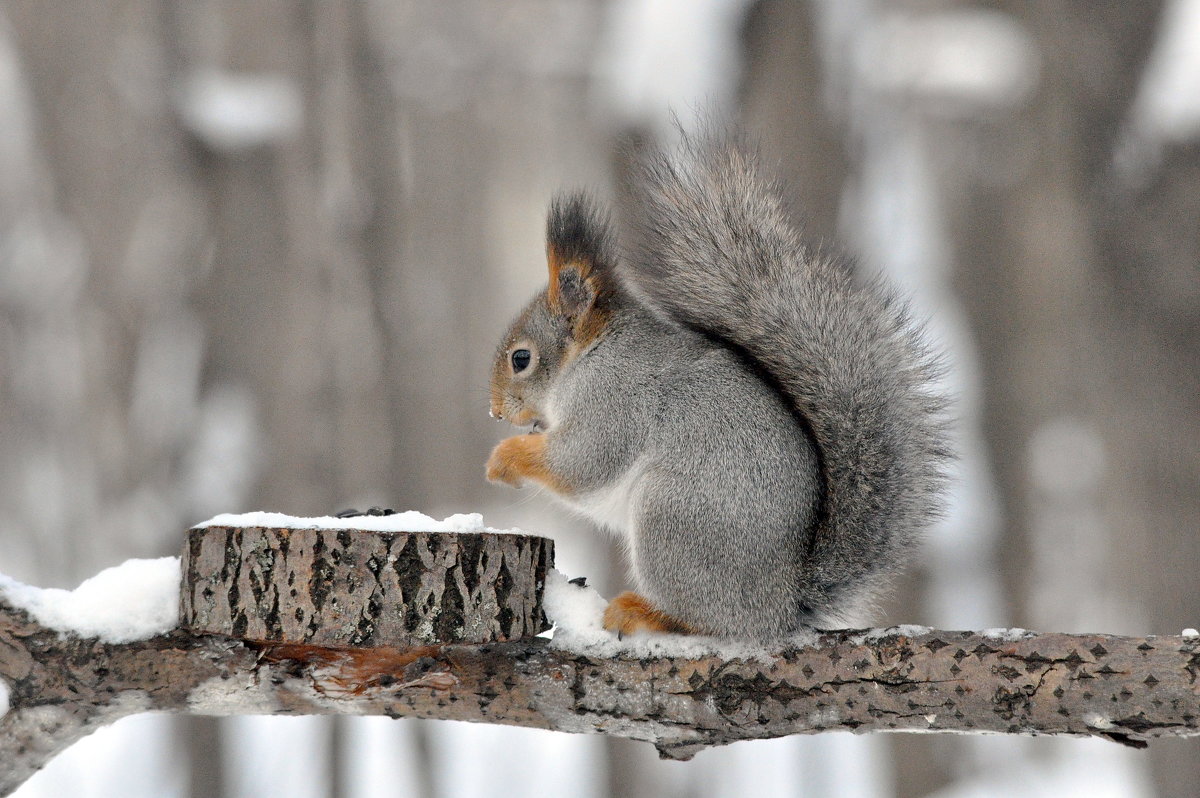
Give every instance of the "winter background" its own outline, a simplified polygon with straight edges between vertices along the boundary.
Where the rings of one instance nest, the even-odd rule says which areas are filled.
[[[587,185],[610,194],[629,140],[669,134],[671,108],[688,124],[701,105],[740,119],[785,181],[798,219],[814,239],[841,243],[865,270],[884,270],[906,287],[950,354],[962,454],[952,509],[878,621],[963,629],[1008,626],[1057,631],[1177,634],[1200,614],[1200,0],[988,2],[833,0],[376,0],[312,2],[2,0],[0,4],[0,572],[33,585],[65,588],[127,558],[177,555],[186,526],[221,512],[267,509],[308,516],[371,503],[441,515],[479,510],[491,526],[517,526],[556,537],[560,570],[588,577],[609,596],[627,585],[611,543],[539,498],[485,484],[482,463],[503,431],[487,418],[486,377],[497,335],[543,277],[541,214],[554,189]],[[17,792],[20,798],[510,796],[1193,796],[1200,776],[1196,741],[1162,741],[1139,753],[1103,741],[920,735],[827,735],[731,745],[684,763],[661,763],[647,744],[501,727],[379,718],[139,717],[124,720],[80,742]]]

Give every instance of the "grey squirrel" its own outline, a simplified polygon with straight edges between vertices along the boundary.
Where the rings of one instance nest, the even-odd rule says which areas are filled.
[[[486,465],[490,481],[539,485],[623,538],[638,591],[613,598],[604,616],[605,627],[624,634],[649,630],[767,640],[809,626],[826,627],[857,618],[898,570],[926,524],[939,513],[948,451],[943,398],[936,389],[937,360],[896,292],[879,281],[856,283],[844,263],[801,242],[752,154],[731,134],[712,132],[684,139],[677,152],[650,149],[638,159],[630,181],[622,252],[608,215],[586,194],[561,195],[550,206],[547,228],[548,285],[531,300],[500,342],[491,377],[491,414],[529,431],[499,442]]]

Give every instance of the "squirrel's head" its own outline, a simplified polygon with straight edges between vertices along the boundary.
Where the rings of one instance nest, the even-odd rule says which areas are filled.
[[[615,242],[607,216],[586,193],[556,197],[550,207],[547,224],[548,285],[532,299],[510,327],[497,352],[491,378],[491,415],[519,426],[532,426],[535,431],[547,427],[546,402],[553,379],[603,337],[621,294],[615,272]]]

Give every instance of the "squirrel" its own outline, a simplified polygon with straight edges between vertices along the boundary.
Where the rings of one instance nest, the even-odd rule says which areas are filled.
[[[948,448],[944,398],[936,386],[941,363],[896,291],[878,279],[856,283],[846,261],[802,243],[753,152],[732,132],[686,135],[675,152],[648,146],[632,167],[621,251],[610,214],[585,192],[554,198],[547,220],[548,283],[517,316],[498,348],[490,380],[491,415],[528,430],[498,443],[486,466],[492,482],[538,485],[623,538],[637,591],[623,593],[608,603],[603,624],[620,635],[653,631],[765,640],[859,619],[895,575],[926,525],[941,512]]]

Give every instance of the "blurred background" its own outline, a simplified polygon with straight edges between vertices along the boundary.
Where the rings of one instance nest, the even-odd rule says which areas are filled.
[[[482,463],[504,431],[488,419],[486,381],[493,349],[508,320],[544,278],[542,213],[553,190],[586,185],[610,195],[627,141],[669,135],[671,109],[689,126],[699,106],[740,121],[756,139],[810,237],[848,249],[864,271],[885,271],[905,287],[949,354],[961,453],[951,510],[878,620],[960,629],[1013,626],[1052,631],[1177,634],[1200,617],[1200,1],[734,0],[188,0],[0,0],[0,571],[39,586],[69,587],[122,559],[177,554],[184,528],[219,512],[264,509],[305,516],[376,504],[438,515],[481,510],[487,522],[555,536],[560,570],[589,577],[609,595],[628,586],[612,543],[539,497],[485,484]],[[1200,779],[1200,742],[1161,740],[1142,753],[1094,740],[835,734],[732,745],[681,764],[658,762],[651,746],[595,736],[385,718],[184,718],[142,715],[100,731],[61,756],[16,795],[349,798],[464,796],[1194,796]]]

